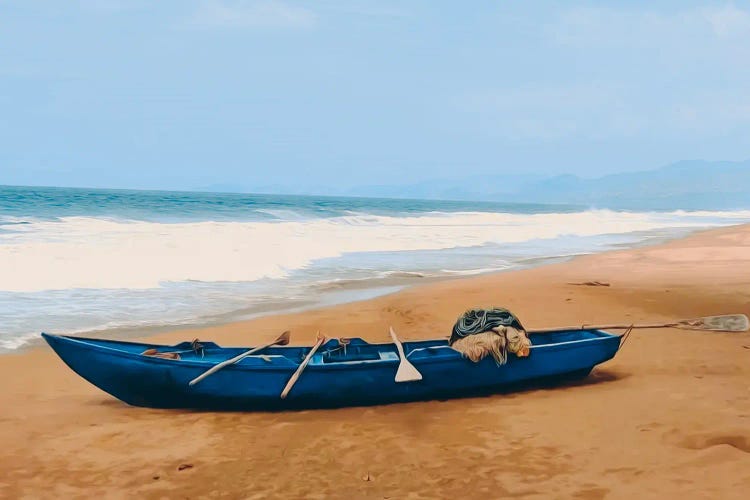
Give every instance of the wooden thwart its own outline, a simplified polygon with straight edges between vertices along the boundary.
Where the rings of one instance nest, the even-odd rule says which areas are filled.
[[[227,366],[235,363],[246,357],[269,347],[276,345],[287,345],[290,340],[290,332],[285,330],[277,339],[271,343],[251,349],[235,357],[217,364],[206,371],[188,383],[192,386],[209,376]]]

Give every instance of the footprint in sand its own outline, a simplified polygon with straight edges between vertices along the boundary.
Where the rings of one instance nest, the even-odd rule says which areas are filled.
[[[673,429],[662,433],[662,441],[667,444],[691,451],[688,455],[685,455],[680,463],[686,465],[702,466],[736,460],[745,454],[750,454],[750,436],[744,428],[726,428],[719,431],[688,434],[678,429]]]
[[[644,473],[644,470],[636,467],[620,467],[616,468],[610,468],[605,470],[604,473],[606,474],[623,475],[621,474],[627,475],[638,476]]]
[[[716,446],[727,445],[746,453],[750,453],[750,437],[739,434],[705,434],[701,435],[690,435],[675,443],[681,447],[694,450],[701,450]]]
[[[577,499],[588,500],[597,500],[605,498],[611,489],[599,487],[595,485],[586,484],[584,488],[574,493],[573,497]]]

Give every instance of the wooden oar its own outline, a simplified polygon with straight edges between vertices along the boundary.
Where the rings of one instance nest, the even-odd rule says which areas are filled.
[[[750,330],[750,322],[747,316],[740,314],[732,314],[734,315],[711,316],[692,319],[679,320],[671,323],[651,324],[634,324],[584,325],[579,325],[568,327],[558,327],[536,330],[529,330],[527,333],[533,334],[538,333],[551,333],[563,331],[597,329],[597,330],[634,328],[635,329],[674,328],[709,331],[726,332],[745,332]]]
[[[317,334],[317,340],[302,362],[287,383],[280,396],[284,400],[287,396],[316,351],[326,340],[325,336],[320,335],[320,331]]]
[[[400,360],[398,368],[395,377],[395,381],[396,383],[422,380],[422,375],[407,358],[404,351],[403,346],[392,327],[389,327],[391,336],[399,354]]]
[[[237,356],[219,363],[209,369],[188,383],[192,386],[209,376],[227,366],[235,363],[246,357],[269,347],[276,345],[287,345],[290,340],[290,332],[285,330],[277,339],[271,343],[251,349]]]

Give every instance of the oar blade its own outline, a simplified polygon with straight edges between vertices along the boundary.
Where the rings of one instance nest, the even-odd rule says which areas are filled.
[[[393,328],[389,326],[389,331],[399,356],[399,363],[395,377],[395,382],[399,383],[402,382],[409,382],[422,380],[422,375],[408,360],[402,344]]]
[[[277,345],[281,346],[285,346],[289,344],[291,334],[289,330],[285,331],[279,336],[274,344]]]
[[[397,370],[395,377],[395,382],[399,383],[403,382],[407,382],[416,381],[422,380],[422,375],[407,359],[402,359]]]
[[[697,328],[705,330],[729,332],[745,332],[750,330],[750,321],[746,315],[742,314],[734,314],[732,315],[712,316],[701,318]]]

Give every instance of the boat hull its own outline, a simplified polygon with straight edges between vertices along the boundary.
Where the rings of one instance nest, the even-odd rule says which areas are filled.
[[[478,363],[471,362],[449,347],[445,341],[408,342],[404,344],[409,360],[423,375],[422,381],[395,383],[394,378],[399,361],[392,344],[370,344],[355,338],[348,354],[335,356],[343,348],[334,341],[328,341],[314,357],[285,400],[280,398],[281,392],[309,348],[297,347],[278,347],[265,350],[267,356],[246,358],[219,371],[193,386],[188,383],[212,366],[241,352],[247,348],[222,348],[212,343],[203,343],[206,348],[202,356],[191,352],[178,361],[140,355],[148,347],[166,351],[188,347],[186,343],[170,347],[42,334],[46,341],[72,370],[97,387],[130,405],[158,408],[231,409],[255,410],[351,406],[457,397],[495,392],[538,380],[586,376],[594,366],[614,357],[620,345],[620,337],[597,331],[589,331],[583,336],[579,331],[531,337],[535,343],[528,358],[510,357],[505,365],[497,366],[493,359],[487,358]]]

